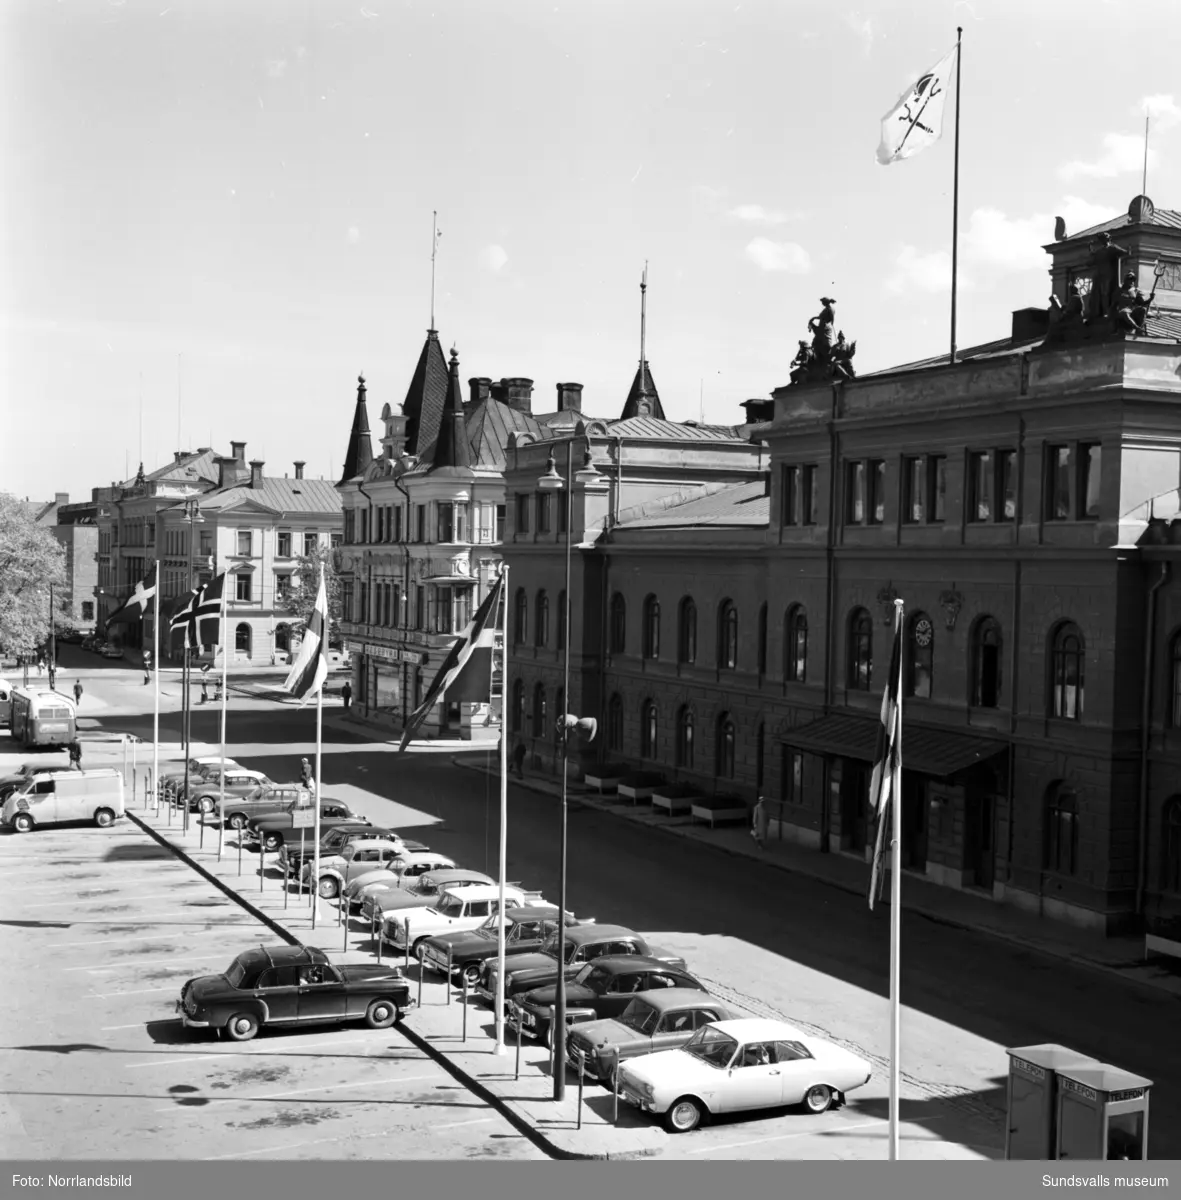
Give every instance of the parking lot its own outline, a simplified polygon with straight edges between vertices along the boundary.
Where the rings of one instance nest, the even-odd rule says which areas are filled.
[[[0,925],[9,999],[2,1047],[5,1088],[0,1094],[0,1144],[9,1158],[383,1158],[543,1158],[540,1151],[398,1031],[344,1025],[316,1031],[266,1032],[242,1045],[183,1028],[173,1010],[180,986],[189,976],[220,972],[241,949],[278,940],[264,925],[125,819],[105,831],[91,826],[41,830],[27,836],[0,833],[0,897],[6,914]]]

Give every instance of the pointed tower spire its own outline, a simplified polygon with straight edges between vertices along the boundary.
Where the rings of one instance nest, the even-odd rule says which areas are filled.
[[[436,330],[432,328],[427,331],[427,336],[402,406],[402,413],[406,420],[406,453],[415,456],[421,461],[430,461],[439,429],[439,423],[449,384],[447,364]]]
[[[467,468],[471,467],[471,452],[466,434],[463,396],[460,384],[458,354],[453,345],[450,356],[448,387],[444,403],[433,459],[433,470],[445,467]]]
[[[660,420],[665,420],[663,408],[649,369],[646,357],[646,307],[647,273],[648,265],[646,260],[640,286],[641,300],[640,363],[630,390],[620,419],[625,420],[638,416],[650,416]]]
[[[373,454],[366,402],[366,389],[364,376],[359,374],[355,413],[341,480],[341,484],[364,472],[372,462]]]

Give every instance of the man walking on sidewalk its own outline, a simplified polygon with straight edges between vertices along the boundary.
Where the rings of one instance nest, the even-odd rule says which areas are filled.
[[[346,680],[341,689],[341,694],[343,702],[343,708],[347,711],[350,706],[352,691],[351,684]]]
[[[70,764],[73,769],[81,770],[81,761],[82,753],[80,743],[76,740],[69,745],[69,754]]]
[[[760,850],[764,850],[769,821],[769,816],[765,800],[761,794],[757,799],[753,812],[751,833]]]
[[[76,707],[80,705],[81,698],[83,693],[83,687],[80,681],[76,681],[73,688],[73,692],[75,699]]]

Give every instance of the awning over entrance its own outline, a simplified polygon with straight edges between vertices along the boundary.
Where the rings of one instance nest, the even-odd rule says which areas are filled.
[[[1008,748],[1003,742],[970,734],[908,724],[904,720],[902,742],[903,768],[944,779],[966,768],[1004,752]],[[873,763],[876,753],[879,723],[876,719],[853,715],[831,715],[785,732],[781,739],[790,747],[817,753],[844,756]]]

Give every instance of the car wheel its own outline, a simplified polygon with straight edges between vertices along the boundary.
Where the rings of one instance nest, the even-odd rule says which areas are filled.
[[[207,815],[212,814],[215,808],[215,804],[211,797],[202,797],[199,802],[199,809],[202,813]]]
[[[602,1086],[612,1093],[616,1092],[617,1082],[617,1074],[616,1065],[614,1064],[601,1072],[599,1076],[599,1081]]]
[[[675,1101],[664,1115],[664,1126],[669,1133],[685,1133],[693,1131],[701,1124],[704,1114],[701,1102],[692,1097],[685,1096]]]
[[[246,824],[246,817],[240,813],[233,813],[229,819],[229,823],[232,828],[238,831],[243,830]]]
[[[13,820],[14,829],[19,833],[27,833],[32,831],[34,827],[34,822],[31,816],[26,813],[17,813]]]
[[[241,1042],[254,1038],[258,1031],[260,1025],[255,1017],[247,1013],[239,1013],[231,1017],[225,1027],[227,1033],[232,1040]]]
[[[481,967],[479,963],[469,963],[464,965],[461,971],[461,979],[466,981],[469,989],[473,989],[478,985],[481,975]]]
[[[337,880],[331,876],[324,876],[320,878],[318,885],[318,894],[321,898],[330,899],[336,897],[339,892],[339,885]]]
[[[374,1000],[368,1007],[365,1020],[368,1026],[375,1029],[386,1028],[393,1024],[398,1017],[398,1010],[392,1002],[385,1000]]]
[[[552,1050],[551,1024],[547,1023],[539,1029],[535,1036],[537,1042],[542,1046],[548,1050]]]
[[[263,846],[266,851],[271,852],[279,850],[282,844],[282,840],[277,835],[269,834],[263,840]]]
[[[825,1112],[832,1106],[834,1095],[832,1089],[826,1085],[817,1084],[810,1088],[805,1095],[803,1103],[807,1112],[817,1115]]]
[[[115,815],[113,811],[107,808],[100,808],[95,814],[94,820],[96,825],[103,828],[109,827],[115,821]]]
[[[420,964],[424,961],[426,948],[426,937],[415,940],[412,946],[412,951],[414,956]]]

